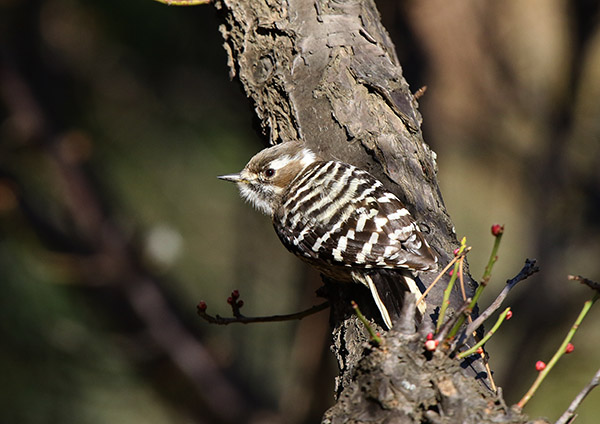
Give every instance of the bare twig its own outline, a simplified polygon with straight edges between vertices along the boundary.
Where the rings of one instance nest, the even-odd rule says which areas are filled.
[[[227,299],[227,303],[232,307],[232,313],[234,317],[238,318],[242,317],[240,310],[244,304],[243,300],[239,299],[240,298],[240,294],[238,290],[233,290],[230,297]],[[198,310],[206,311],[206,302],[200,302],[198,306]]]
[[[458,275],[459,265],[463,258],[462,258],[457,262],[455,263],[451,277],[446,288],[443,293],[443,297],[438,318],[436,329],[439,330],[444,322],[447,308],[448,308],[450,301],[449,303],[450,294],[453,288]]]
[[[477,353],[478,349],[484,345],[491,337],[495,333],[506,318],[511,308],[507,308],[499,317],[497,321],[493,327],[488,332],[484,337],[473,346],[467,350],[458,354],[457,358],[461,359],[470,355]]]
[[[600,293],[600,283],[595,282],[586,278],[581,276],[577,276],[569,275],[568,278],[570,280],[578,281],[583,284]]]
[[[593,297],[593,298],[585,302],[583,307],[578,317],[560,346],[546,366],[539,372],[538,376],[530,388],[517,405],[518,408],[523,408],[524,406],[531,398],[535,393],[537,389],[556,363],[566,352],[566,347],[573,337],[575,333],[579,328],[583,320],[593,305],[600,297],[600,292],[597,292]]]
[[[465,256],[471,249],[470,245],[460,254],[454,257],[443,269],[418,299],[416,303],[417,306],[422,302],[427,295],[434,287],[440,280],[455,262],[459,259]]]
[[[230,318],[222,317],[218,315],[214,316],[207,314],[205,305],[201,302],[198,306],[197,311],[198,315],[211,324],[223,325],[227,325],[235,323],[240,323],[245,324],[267,322],[277,322],[295,320],[301,319],[319,312],[329,307],[329,302],[324,302],[302,311],[290,314],[253,317],[249,317],[239,314]]]
[[[486,320],[498,309],[512,288],[519,282],[524,280],[533,274],[539,271],[539,267],[537,265],[535,260],[526,259],[525,264],[519,273],[515,277],[510,280],[508,280],[505,287],[491,305],[475,320],[469,325],[465,331],[465,335],[470,335],[480,327],[483,323]]]
[[[461,245],[458,252],[456,252],[456,256],[459,260],[454,265],[451,277],[445,290],[440,308],[436,328],[438,332],[444,322],[446,310],[449,305],[450,294],[457,278],[460,267],[460,265],[464,260],[464,255],[460,255],[467,250],[466,241],[466,237],[463,237],[461,241]]]
[[[465,316],[461,315],[449,333],[449,338],[454,339],[459,330],[463,325],[467,317],[470,317],[470,312],[474,310],[483,291],[490,281],[492,269],[498,258],[498,251],[504,230],[504,226],[496,224],[492,226],[491,231],[494,238],[494,243],[487,266],[486,267],[481,281],[476,289],[471,301],[470,310],[469,314]],[[458,345],[457,341],[461,338],[455,339],[454,346]]]
[[[414,94],[415,101],[419,99],[424,95],[427,90],[427,86],[425,85],[418,89]]]
[[[191,6],[202,5],[211,3],[211,0],[155,0],[155,1],[171,6]]]
[[[572,422],[573,418],[576,416],[575,411],[580,405],[585,398],[594,388],[600,384],[600,368],[596,373],[592,379],[580,392],[571,403],[567,410],[566,410],[556,422],[555,424],[566,424]]]
[[[451,317],[444,323],[436,334],[435,340],[440,341],[444,340],[449,332],[461,317],[468,316],[472,312],[469,308],[472,300],[471,298],[467,298],[465,302],[461,306],[452,317]]]
[[[458,276],[460,283],[460,287],[462,298],[465,301],[467,297],[465,288],[464,277],[464,260],[459,261],[459,271]]]

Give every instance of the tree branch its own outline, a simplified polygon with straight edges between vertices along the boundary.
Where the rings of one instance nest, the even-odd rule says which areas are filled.
[[[329,308],[329,302],[324,302],[318,305],[315,305],[305,310],[298,312],[289,314],[265,316],[249,317],[239,314],[230,318],[218,316],[212,316],[206,313],[206,307],[201,304],[198,305],[197,312],[200,317],[212,324],[223,325],[227,325],[235,323],[247,324],[254,323],[277,322],[296,320],[299,320]]]
[[[575,411],[580,405],[588,394],[596,387],[600,384],[600,368],[591,380],[581,391],[575,398],[567,409],[556,422],[555,424],[565,424],[573,422],[576,416]]]

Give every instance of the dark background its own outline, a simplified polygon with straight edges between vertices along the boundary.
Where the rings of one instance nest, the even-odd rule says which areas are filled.
[[[248,316],[292,312],[315,304],[319,278],[283,249],[266,219],[241,202],[235,188],[217,180],[216,175],[238,171],[263,144],[253,129],[251,110],[237,83],[230,80],[214,7],[185,8],[168,7],[151,1],[0,0],[0,377],[0,421],[20,423],[169,423],[220,422],[231,410],[253,423],[315,423],[332,400],[335,365],[328,349],[327,311],[300,322],[221,327],[208,325],[195,316],[195,305],[203,298],[212,313],[229,314],[226,298],[233,289],[240,289]],[[438,154],[440,186],[460,238],[467,235],[473,277],[480,278],[492,244],[490,225],[503,222],[506,232],[484,306],[520,268],[526,257],[537,258],[543,271],[515,289],[508,299],[515,315],[488,344],[497,380],[510,403],[517,402],[535,377],[534,362],[548,360],[592,292],[566,279],[567,274],[579,274],[600,281],[600,24],[598,2],[545,0],[490,2],[378,1],[384,23],[395,41],[411,90],[427,85],[427,93],[420,99],[425,139]],[[575,351],[560,362],[525,411],[555,420],[600,365],[598,311],[593,310],[574,339]],[[578,424],[597,422],[599,392],[593,392],[583,406]],[[236,392],[221,396],[220,383]]]

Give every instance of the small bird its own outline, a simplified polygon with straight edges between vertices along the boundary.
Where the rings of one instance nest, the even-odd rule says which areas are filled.
[[[414,272],[430,270],[437,268],[437,257],[429,246],[406,208],[394,194],[386,190],[381,182],[367,172],[347,163],[323,160],[300,142],[285,142],[265,149],[255,155],[239,173],[221,176],[217,178],[236,183],[243,198],[260,211],[271,217],[276,233],[286,248],[330,279],[339,282],[353,282],[365,285],[369,290],[387,329],[392,328],[392,318],[382,298],[390,304],[390,298],[398,295],[392,286],[401,283],[401,296],[407,291],[419,297],[421,292],[414,279]],[[425,305],[423,301],[417,306],[421,315],[425,312]],[[389,307],[397,309],[397,297]]]

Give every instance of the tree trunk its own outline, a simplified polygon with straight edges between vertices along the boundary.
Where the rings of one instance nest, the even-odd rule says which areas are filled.
[[[240,81],[254,108],[262,133],[271,145],[296,139],[302,141],[325,159],[334,159],[355,165],[372,173],[405,203],[439,257],[442,267],[449,262],[458,243],[437,183],[435,155],[424,142],[420,128],[422,118],[417,109],[417,102],[402,75],[402,70],[391,41],[381,22],[373,0],[358,0],[349,2],[293,0],[286,2],[268,0],[222,0],[215,3],[223,21],[220,28],[228,54],[231,77]],[[389,422],[392,416],[400,422],[524,422],[524,418],[503,407],[503,402],[474,379],[457,372],[459,362],[439,354],[429,359],[423,354],[423,341],[414,334],[386,333],[384,349],[365,347],[368,339],[363,326],[353,315],[346,299],[369,298],[368,292],[358,285],[347,285],[328,290],[332,306],[333,350],[340,367],[337,388],[338,403],[327,412],[323,422]],[[445,285],[442,281],[427,298],[428,316],[435,319]],[[451,297],[451,308],[460,306],[463,301],[458,286]],[[427,287],[437,273],[423,273],[420,278]],[[473,292],[476,282],[467,277],[467,297]]]

